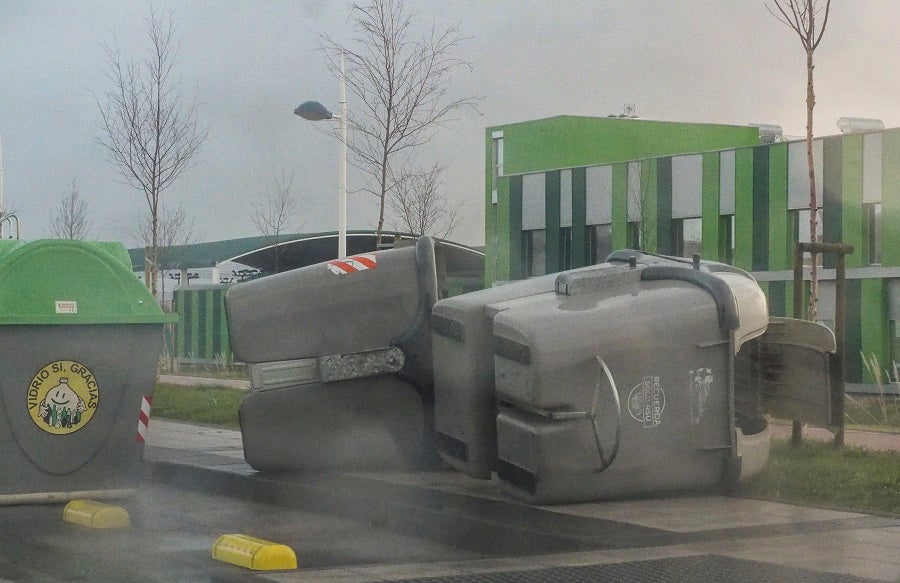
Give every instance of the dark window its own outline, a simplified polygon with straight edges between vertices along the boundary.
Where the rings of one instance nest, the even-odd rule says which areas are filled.
[[[559,257],[559,263],[560,271],[568,270],[572,268],[572,231],[571,227],[562,227],[560,230]]]
[[[546,271],[546,234],[545,230],[530,230],[523,232],[523,264],[525,267],[525,276],[530,277],[544,275]]]
[[[735,236],[735,226],[734,215],[725,215],[720,217],[719,244],[719,261],[730,264],[734,264]]]
[[[699,218],[686,218],[673,221],[674,251],[675,255],[683,257],[691,257],[695,254],[699,254],[701,249],[702,220]]]
[[[626,226],[626,246],[631,249],[638,250],[642,249],[641,225],[640,221],[635,221],[633,222],[628,222]]]
[[[808,208],[795,211],[794,226],[796,235],[795,242],[813,242],[810,238],[810,222],[811,212]],[[822,212],[821,207],[817,213],[817,222],[816,229],[818,242],[822,240],[823,227]],[[803,260],[804,265],[810,265],[810,254],[805,252]],[[816,256],[816,261],[819,266],[823,265],[823,254],[819,253]]]
[[[604,225],[588,225],[588,240],[589,260],[591,264],[598,264],[604,262],[612,251],[611,225],[606,224]]]
[[[873,265],[880,265],[882,262],[882,203],[874,203],[866,205],[868,254],[868,264]]]

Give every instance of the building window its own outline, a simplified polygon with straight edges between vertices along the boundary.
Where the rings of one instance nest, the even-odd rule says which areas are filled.
[[[810,209],[800,209],[795,212],[796,229],[798,242],[811,242],[810,233]],[[816,230],[817,240],[821,240],[823,231],[822,208],[817,211],[817,225]]]
[[[632,222],[628,222],[626,226],[626,246],[631,249],[636,250],[641,250],[642,248],[641,221],[634,221]]]
[[[701,249],[702,220],[699,218],[687,218],[674,220],[674,249],[675,255],[683,257],[691,257],[695,254],[699,254]]]
[[[546,273],[546,231],[542,229],[540,230],[531,230],[523,232],[523,264],[525,268],[525,275],[528,277],[540,276]]]
[[[724,215],[720,217],[719,244],[719,261],[730,264],[734,264],[735,238],[735,226],[734,215]]]
[[[499,177],[503,175],[504,171],[504,149],[503,132],[494,132],[492,140],[492,172],[493,184],[496,185]]]
[[[795,242],[813,242],[810,238],[810,224],[809,224],[811,213],[809,209],[794,210],[794,230],[796,234]],[[822,210],[820,207],[817,212],[816,241],[822,241],[823,225],[823,217]],[[816,262],[819,266],[823,265],[823,253],[816,253]],[[810,255],[805,252],[803,261],[805,266],[810,264]]]
[[[882,262],[882,203],[872,203],[865,205],[866,212],[867,232],[868,264],[873,265],[880,265]]]
[[[559,235],[560,239],[559,248],[559,266],[561,272],[572,268],[572,227],[561,227]]]
[[[601,225],[588,225],[588,255],[590,264],[598,264],[604,262],[608,256],[612,253],[611,225],[607,224]]]
[[[503,175],[504,156],[503,135],[503,131],[497,131],[492,133],[492,144],[491,157],[492,177],[491,181],[492,197],[492,204],[498,204],[499,177]]]

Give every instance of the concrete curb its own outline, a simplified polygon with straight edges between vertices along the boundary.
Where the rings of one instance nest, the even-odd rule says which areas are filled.
[[[160,374],[158,377],[158,382],[183,386],[217,386],[243,390],[250,390],[250,381],[235,379],[221,379],[198,377],[183,375]]]

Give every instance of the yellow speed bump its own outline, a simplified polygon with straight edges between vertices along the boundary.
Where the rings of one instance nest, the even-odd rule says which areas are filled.
[[[127,511],[120,507],[89,500],[71,500],[65,507],[63,514],[63,520],[69,522],[93,528],[127,528],[131,526],[130,517]]]
[[[212,557],[217,560],[255,570],[292,570],[298,567],[295,553],[290,547],[272,542],[240,534],[229,534],[220,536],[213,546]]]

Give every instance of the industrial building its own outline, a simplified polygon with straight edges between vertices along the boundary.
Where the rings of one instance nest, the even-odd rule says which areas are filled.
[[[486,133],[485,192],[486,258],[485,271],[488,284],[540,275],[602,262],[610,251],[625,248],[689,257],[698,252],[703,258],[729,263],[753,273],[766,292],[771,315],[790,315],[792,303],[792,265],[795,242],[809,240],[809,183],[806,140],[785,140],[771,126],[738,126],[663,122],[635,119],[562,116],[487,128]],[[863,355],[876,357],[884,370],[900,359],[900,340],[896,323],[900,314],[900,151],[900,128],[883,130],[880,123],[840,118],[840,134],[814,140],[815,173],[820,203],[820,234],[824,241],[851,244],[856,251],[847,257],[847,380],[852,383],[873,381],[864,372]],[[819,320],[833,328],[835,257],[821,255]]]

